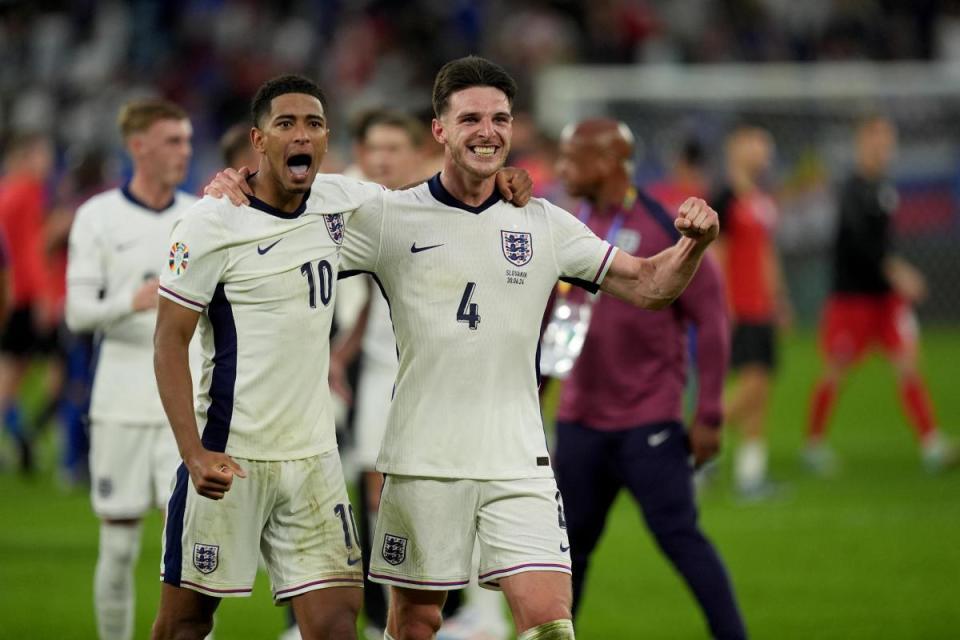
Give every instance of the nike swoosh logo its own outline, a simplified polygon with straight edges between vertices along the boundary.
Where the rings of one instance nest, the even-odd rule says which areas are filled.
[[[352,558],[348,557],[347,562],[348,566],[353,566],[360,562],[361,558],[360,557],[356,558]]]
[[[115,245],[115,251],[120,252],[135,247],[139,242],[139,240],[133,240],[125,242]]]
[[[282,240],[282,238],[265,247],[258,245],[257,250],[259,255],[264,255],[268,252]]]
[[[560,551],[565,553],[566,552],[570,549],[570,545],[568,545],[564,546],[561,542],[560,547]]]
[[[649,446],[653,447],[657,447],[667,440],[670,434],[668,430],[664,430],[656,433],[649,436],[647,440]]]
[[[444,246],[443,244],[439,244],[420,247],[417,247],[415,241],[411,246],[411,253],[417,253],[431,249],[439,247]]]

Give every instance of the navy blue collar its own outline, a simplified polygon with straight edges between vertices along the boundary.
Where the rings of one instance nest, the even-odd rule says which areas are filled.
[[[307,201],[310,195],[310,189],[304,195],[301,203],[294,212],[286,212],[274,207],[252,195],[247,197],[250,202],[250,206],[256,209],[273,216],[286,219],[293,219],[299,217],[306,209]]]
[[[125,198],[134,204],[140,207],[156,213],[160,213],[168,209],[174,205],[176,200],[175,194],[168,203],[162,207],[158,208],[151,207],[136,197],[130,190],[130,180],[121,187],[121,191]]]
[[[482,203],[478,206],[471,206],[464,203],[456,198],[448,192],[442,184],[440,178],[440,172],[428,180],[428,186],[432,196],[440,202],[448,206],[458,208],[471,213],[478,214],[482,212],[501,201],[501,197],[495,186],[493,193]]]

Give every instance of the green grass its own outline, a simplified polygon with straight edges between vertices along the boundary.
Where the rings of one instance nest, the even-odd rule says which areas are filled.
[[[830,481],[809,477],[796,459],[805,420],[808,395],[818,365],[809,334],[787,339],[771,417],[772,473],[785,489],[776,501],[740,504],[728,490],[729,467],[725,458],[718,481],[702,495],[702,524],[725,558],[751,632],[754,638],[954,638],[960,635],[960,471],[932,477],[920,468],[916,447],[898,405],[892,372],[879,360],[871,360],[858,370],[841,396],[830,438],[844,465],[839,476]],[[91,587],[98,529],[85,495],[64,493],[47,473],[32,482],[0,474],[0,638],[95,638]],[[578,638],[705,638],[707,633],[691,595],[654,546],[631,500],[621,495],[595,556],[578,625]],[[960,436],[957,376],[960,370],[960,332],[940,330],[925,335],[925,369],[935,403],[948,431]],[[225,600],[217,621],[217,640],[274,638],[283,626],[283,614],[271,604],[267,582],[261,576],[252,599]],[[160,518],[152,516],[146,524],[137,585],[137,635],[145,639],[159,597]]]

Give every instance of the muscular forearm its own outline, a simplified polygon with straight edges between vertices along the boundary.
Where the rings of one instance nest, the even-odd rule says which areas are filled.
[[[185,342],[181,336],[169,336],[158,330],[155,339],[154,368],[161,400],[169,422],[173,430],[182,459],[187,460],[202,448],[194,411],[193,388],[189,365],[189,337]]]
[[[660,309],[666,307],[681,295],[695,274],[702,259],[705,247],[691,239],[683,237],[673,246],[648,259],[648,271],[647,286],[650,292],[643,296],[645,304],[639,305],[652,309]]]
[[[132,313],[132,302],[130,296],[116,295],[103,298],[99,297],[100,292],[98,286],[94,284],[68,283],[65,317],[68,328],[74,332],[89,332],[97,330],[112,322]]]

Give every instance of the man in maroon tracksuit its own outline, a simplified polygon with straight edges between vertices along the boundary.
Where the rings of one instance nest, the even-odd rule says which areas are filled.
[[[727,573],[719,556],[699,528],[691,475],[690,453],[699,465],[711,458],[719,448],[722,414],[721,397],[729,350],[728,322],[720,273],[714,261],[707,258],[677,303],[662,311],[643,311],[602,294],[592,301],[574,302],[591,304],[589,329],[581,352],[563,388],[558,409],[556,467],[571,547],[575,611],[581,598],[589,557],[601,534],[608,511],[620,489],[626,487],[636,499],[659,546],[685,580],[698,601],[715,638],[743,638],[746,634]],[[640,257],[652,255],[676,242],[672,215],[632,183],[633,137],[624,124],[605,120],[587,120],[565,130],[557,170],[570,195],[586,199],[579,215],[595,234]],[[682,401],[690,365],[688,337],[692,326],[696,330],[697,408],[688,433],[683,427]]]

